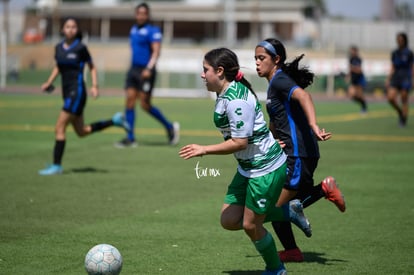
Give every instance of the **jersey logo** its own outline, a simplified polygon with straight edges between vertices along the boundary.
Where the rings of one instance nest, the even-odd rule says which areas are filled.
[[[67,56],[68,59],[76,59],[77,58],[77,54],[75,53],[68,53]]]
[[[263,208],[267,205],[265,205],[267,201],[267,200],[263,198],[263,199],[258,200],[257,203],[260,208]]]
[[[242,115],[242,109],[241,108],[237,108],[235,111],[236,114],[238,115]]]
[[[236,126],[237,129],[240,129],[244,124],[244,122],[242,121],[237,121]]]
[[[142,29],[139,29],[138,33],[141,35],[147,35],[148,33],[148,29],[144,28],[140,28]]]
[[[153,35],[153,39],[156,40],[161,40],[162,38],[162,34],[160,33],[154,33]]]

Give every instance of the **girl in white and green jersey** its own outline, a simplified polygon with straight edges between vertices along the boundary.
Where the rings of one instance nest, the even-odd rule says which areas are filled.
[[[260,104],[250,85],[241,72],[236,54],[227,48],[218,48],[210,51],[204,56],[202,77],[208,90],[217,93],[217,97],[214,114],[214,123],[223,136],[224,141],[218,144],[206,145],[190,144],[180,148],[179,155],[184,159],[211,154],[229,154],[233,153],[238,162],[237,171],[232,181],[228,187],[221,213],[221,225],[227,230],[239,230],[243,229],[250,238],[265,262],[266,266],[265,274],[287,274],[284,265],[280,262],[272,235],[263,226],[264,220],[285,220],[285,216],[281,208],[275,207],[286,178],[286,155],[270,132],[264,119]]]

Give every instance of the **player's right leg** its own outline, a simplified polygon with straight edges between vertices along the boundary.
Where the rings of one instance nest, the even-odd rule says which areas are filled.
[[[280,195],[286,180],[286,171],[287,165],[285,164],[272,172],[259,177],[251,178],[247,179],[245,206],[243,217],[243,228],[245,232],[250,238],[256,249],[262,257],[266,265],[264,274],[286,274],[286,270],[279,258],[274,240],[271,234],[264,228],[263,223],[267,220],[285,221],[287,219],[286,214],[280,207],[275,207],[277,201]]]
[[[48,175],[61,174],[63,171],[62,165],[61,165],[65,147],[66,142],[66,138],[65,134],[66,128],[73,118],[73,115],[64,110],[61,110],[55,126],[55,143],[53,153],[53,164],[47,166],[46,168],[39,171],[39,175]]]
[[[135,128],[134,129],[136,116],[135,109],[135,105],[138,98],[138,92],[135,87],[129,86],[126,90],[125,116],[125,121],[129,128],[127,130],[127,136],[120,141],[115,143],[115,147],[120,148],[131,147],[135,147],[138,145],[137,144],[134,132]]]

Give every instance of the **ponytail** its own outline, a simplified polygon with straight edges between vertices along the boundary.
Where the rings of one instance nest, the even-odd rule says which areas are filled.
[[[299,62],[304,56],[304,54],[301,54],[301,55],[295,58],[292,62],[288,63],[283,63],[281,69],[295,81],[297,85],[304,89],[313,83],[314,75],[314,73],[309,70],[308,67],[300,67],[299,69]]]
[[[281,57],[278,64],[282,71],[283,71],[291,78],[295,81],[297,85],[304,89],[313,83],[314,73],[309,70],[308,67],[299,67],[299,61],[304,57],[304,53],[294,59],[291,63],[286,63],[286,50],[284,46],[280,41],[276,39],[271,38],[263,41],[258,44],[258,46],[263,47],[268,54],[274,58],[277,56]]]

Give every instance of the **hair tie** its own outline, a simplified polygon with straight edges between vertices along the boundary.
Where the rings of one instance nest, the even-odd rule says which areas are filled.
[[[238,82],[242,80],[240,79],[242,79],[244,75],[242,71],[239,70],[236,75],[235,78],[235,80]]]
[[[261,42],[256,46],[259,47],[259,46],[264,48],[274,55],[275,56],[277,56],[277,53],[275,47],[269,42],[265,40]]]

